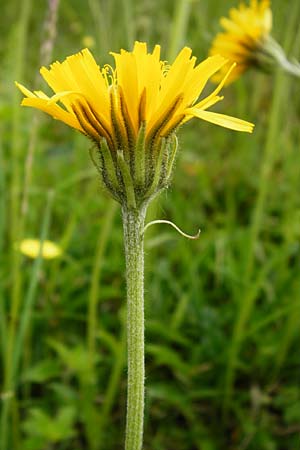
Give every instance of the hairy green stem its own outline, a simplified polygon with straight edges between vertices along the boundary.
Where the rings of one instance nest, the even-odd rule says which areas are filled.
[[[145,372],[144,363],[144,263],[143,236],[145,209],[136,209],[123,207],[123,220],[126,263],[127,295],[127,341],[128,363],[128,377],[127,410],[125,450],[141,450],[142,446],[143,432],[144,400],[144,374]]]

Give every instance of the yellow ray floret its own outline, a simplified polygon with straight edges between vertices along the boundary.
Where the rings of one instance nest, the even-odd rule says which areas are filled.
[[[39,91],[32,92],[16,82],[24,97],[22,105],[37,108],[88,136],[97,144],[104,137],[111,150],[117,150],[122,144],[136,139],[141,125],[146,126],[146,137],[150,140],[153,135],[167,136],[181,124],[195,117],[238,131],[252,132],[253,124],[216,113],[209,113],[206,109],[222,99],[218,94],[232,68],[230,67],[219,87],[205,99],[198,100],[209,79],[227,64],[227,59],[216,54],[197,65],[190,48],[183,48],[172,64],[168,65],[160,59],[160,46],[156,45],[153,52],[148,52],[146,43],[136,42],[131,53],[123,50],[119,53],[111,53],[115,61],[115,68],[106,65],[100,69],[89,50],[85,49],[77,54],[67,57],[62,63],[54,62],[49,69],[42,67],[41,74],[55,93],[51,98]]]
[[[221,17],[220,24],[224,31],[216,35],[210,50],[210,55],[220,54],[229,60],[229,62],[238,62],[237,68],[226,81],[231,82],[240,76],[246,69],[252,65],[255,59],[254,54],[263,39],[270,34],[272,26],[272,14],[269,0],[251,0],[248,7],[243,2],[236,8],[231,8],[229,12],[229,17]],[[219,81],[226,71],[227,67],[226,64],[221,71],[214,78],[215,81]]]

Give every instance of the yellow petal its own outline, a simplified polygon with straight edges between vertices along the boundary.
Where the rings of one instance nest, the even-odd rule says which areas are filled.
[[[106,117],[106,123],[110,110],[110,105],[108,91],[106,85],[99,68],[96,63],[92,55],[88,49],[84,49],[83,51],[75,55],[66,58],[66,63],[69,66],[70,70],[74,76],[79,87],[79,91],[84,94],[94,109],[100,110],[102,118]],[[101,104],[101,110],[99,107]]]
[[[198,118],[217,125],[237,131],[252,133],[254,126],[252,123],[233,117],[213,112],[200,110],[196,108],[189,108],[186,112],[191,115]]]
[[[135,54],[137,58],[143,57],[142,56],[147,54],[147,44],[143,42],[136,41],[134,45],[133,52],[134,56]]]
[[[179,92],[182,85],[192,69],[195,63],[195,59],[192,60],[191,57],[192,52],[190,48],[184,47],[180,52],[171,66],[170,69],[162,81],[161,86],[161,102],[165,104],[168,103],[168,105],[165,105],[167,109],[169,105]]]
[[[27,106],[36,108],[41,110],[52,116],[55,119],[59,120],[76,129],[82,132],[84,132],[75,116],[71,113],[66,111],[57,105],[55,104],[48,104],[48,100],[35,97],[36,98],[23,98],[21,105],[23,106]]]
[[[194,69],[189,78],[187,78],[183,86],[185,106],[190,105],[198,98],[209,79],[212,75],[218,71],[227,63],[226,59],[219,55],[215,55],[208,58],[202,62]]]
[[[149,121],[149,129],[152,129],[154,124],[160,122],[167,112],[172,106],[178,95],[181,95],[183,100],[182,91],[182,86],[185,80],[193,69],[195,62],[195,58],[191,58],[191,49],[186,47],[181,50],[164,78],[162,76],[161,86],[157,108],[156,110],[153,110],[151,119]]]
[[[133,54],[125,51],[121,51],[121,54],[111,53],[115,59],[117,75],[118,83],[121,86],[129,115],[132,123],[135,128],[136,134],[138,130],[138,86],[137,73],[136,60]]]
[[[155,59],[159,61],[160,59],[160,55],[161,49],[160,45],[155,45],[152,55],[153,55]]]
[[[201,107],[201,110],[205,110],[209,108],[220,101],[222,101],[224,98],[224,96],[215,96],[209,99],[205,99],[205,103],[204,101]]]
[[[18,88],[26,97],[35,98],[35,94],[33,93],[21,84],[15,81],[15,84]]]
[[[84,95],[79,92],[73,91],[63,91],[56,94],[49,98],[47,104],[49,105],[54,104],[61,100],[65,97],[70,97],[71,93],[73,95],[80,95],[78,96]]]
[[[40,91],[34,91],[34,93],[38,98],[45,99],[48,101],[49,101],[49,98],[44,92]]]
[[[232,71],[236,66],[236,65],[237,64],[233,63],[219,84],[215,90],[207,97],[195,105],[193,106],[196,108],[201,109],[205,109],[215,103],[216,102],[211,103],[211,100],[213,100],[221,90],[226,82]]]

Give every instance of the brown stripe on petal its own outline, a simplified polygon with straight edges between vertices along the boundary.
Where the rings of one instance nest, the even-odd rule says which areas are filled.
[[[118,91],[118,87],[113,86],[110,91],[111,109],[111,119],[112,123],[115,133],[116,139],[118,143],[118,148],[127,151],[129,146],[127,131],[121,108],[120,96]]]
[[[126,103],[124,96],[124,94],[121,86],[119,86],[120,110],[121,108],[122,115],[127,132],[128,139],[129,141],[130,147],[131,147],[135,146],[136,134],[134,130],[134,126],[131,120]]]
[[[147,144],[152,147],[156,137],[161,135],[161,131],[165,128],[175,115],[178,108],[181,104],[183,100],[183,95],[180,95],[176,97],[174,101],[168,109],[163,113],[159,119],[160,120],[157,120],[149,131],[147,138]]]
[[[124,157],[129,164],[132,176],[134,176],[135,171],[136,157],[135,153],[136,151],[136,142],[137,136],[135,131],[134,126],[130,117],[122,88],[119,85],[119,100],[120,110],[126,131],[128,146],[128,152],[124,153]]]
[[[110,133],[108,129],[104,124],[96,110],[91,106],[90,102],[86,99],[85,100],[86,102],[90,112],[95,120],[95,122],[101,131],[101,134],[107,134],[111,139],[111,137]]]
[[[92,141],[98,145],[99,141],[99,136],[97,132],[94,128],[89,122],[86,118],[82,111],[81,104],[75,104],[79,102],[73,102],[71,105],[73,111],[77,119],[80,124],[86,135],[92,139]]]
[[[166,127],[161,130],[160,135],[163,137],[169,137],[172,133],[176,131],[176,130],[180,125],[185,117],[184,113],[178,116],[178,117],[172,125],[167,124]]]
[[[100,137],[104,137],[107,141],[109,146],[113,151],[114,147],[113,142],[110,134],[107,129],[103,126],[103,123],[99,120],[99,116],[95,114],[97,113],[96,112],[86,100],[86,105],[79,101],[78,102],[80,105],[81,110],[87,122],[89,122],[91,126],[95,129],[98,135],[98,142],[99,142]]]

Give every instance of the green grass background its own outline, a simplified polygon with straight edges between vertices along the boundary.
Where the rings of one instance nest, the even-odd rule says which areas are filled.
[[[165,225],[157,225],[146,233],[146,384],[145,450],[300,450],[300,358],[299,354],[300,290],[299,268],[300,208],[300,81],[280,74],[266,75],[252,71],[224,90],[225,99],[216,110],[256,122],[254,135],[238,133],[196,120],[186,125],[179,133],[180,150],[172,186],[151,207],[147,219],[169,219],[189,233],[202,232],[199,241],[187,241]],[[2,4],[0,22],[0,277],[1,407],[0,450],[117,450],[123,447],[126,393],[126,352],[124,263],[120,209],[103,192],[88,153],[89,142],[74,131],[38,112],[19,107],[21,97],[13,83],[15,79],[31,87],[45,86],[38,78],[41,45],[48,37],[43,25],[48,13],[48,1],[12,0]],[[161,44],[163,57],[171,61],[183,45],[189,45],[199,60],[206,57],[211,40],[218,29],[218,18],[237,2],[216,0],[205,1],[135,0],[63,0],[59,5],[56,37],[51,62],[83,49],[86,36],[94,38],[93,52],[100,64],[113,61],[108,52],[131,47],[135,39]],[[298,0],[274,0],[272,7],[274,16],[273,35],[292,57],[300,57],[300,5]],[[54,261],[30,260],[16,252],[14,243],[24,237],[44,237],[58,242],[64,249],[63,258]]]

